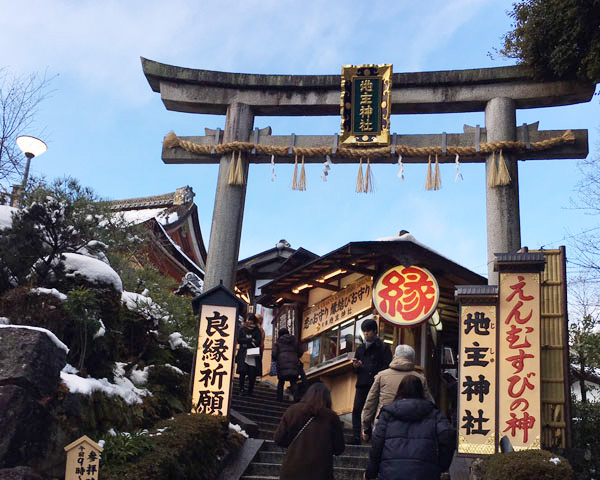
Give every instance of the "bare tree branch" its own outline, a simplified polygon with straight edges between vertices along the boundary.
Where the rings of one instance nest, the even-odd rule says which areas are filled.
[[[29,130],[33,127],[34,120],[39,104],[50,94],[49,87],[53,77],[48,78],[46,74],[40,75],[35,73],[28,76],[16,76],[4,68],[0,68],[0,192],[9,193],[11,184],[20,182],[23,174],[26,159],[16,144],[16,136],[33,133]]]

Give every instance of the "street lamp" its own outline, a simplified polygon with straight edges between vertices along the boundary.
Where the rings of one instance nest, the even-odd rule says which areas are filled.
[[[27,158],[27,162],[22,184],[24,190],[26,186],[28,178],[31,159],[44,153],[47,149],[47,145],[41,140],[35,137],[29,136],[20,136],[15,140],[18,146]]]

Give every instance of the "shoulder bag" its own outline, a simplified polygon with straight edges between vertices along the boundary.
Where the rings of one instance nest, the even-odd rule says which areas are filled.
[[[292,441],[290,443],[287,448],[289,449],[292,445],[297,439],[305,429],[312,421],[315,417],[313,416],[314,417],[310,417],[308,420],[296,435]]]

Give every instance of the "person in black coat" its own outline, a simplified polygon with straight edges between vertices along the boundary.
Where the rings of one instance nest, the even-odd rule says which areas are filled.
[[[400,383],[395,401],[383,408],[373,434],[367,469],[365,473],[365,479],[392,480],[410,479],[415,480],[426,480],[439,479],[442,471],[447,471],[451,464],[455,447],[455,431],[444,416],[431,401],[425,399],[422,380],[414,375],[407,375]]]
[[[295,337],[289,334],[288,328],[281,328],[278,332],[278,337],[272,351],[272,360],[276,361],[278,382],[277,389],[277,400],[282,402],[285,382],[289,380],[295,401],[298,401],[298,393],[296,387],[297,378],[300,373],[299,364],[299,359],[303,353]]]
[[[243,395],[246,394],[245,389],[245,380],[248,376],[248,388],[247,395],[252,396],[256,377],[262,375],[262,358],[261,354],[253,356],[247,355],[248,349],[260,347],[262,339],[262,334],[256,323],[256,320],[252,314],[238,332],[237,341],[239,345],[238,352],[236,356],[237,372],[239,375],[240,391]]]
[[[392,359],[392,353],[390,348],[377,335],[377,322],[370,318],[363,321],[361,327],[365,340],[365,342],[357,348],[353,361],[353,367],[357,377],[352,418],[353,439],[348,444],[357,445],[361,445],[361,419],[362,411],[370,389],[374,381],[375,375],[382,370],[387,369]]]

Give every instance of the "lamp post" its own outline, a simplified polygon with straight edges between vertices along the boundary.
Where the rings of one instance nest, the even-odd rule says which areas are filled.
[[[28,179],[31,159],[44,153],[47,149],[47,145],[41,140],[35,137],[29,136],[19,136],[16,140],[17,145],[27,158],[26,166],[22,183],[22,189],[20,193],[19,205],[21,205]]]

